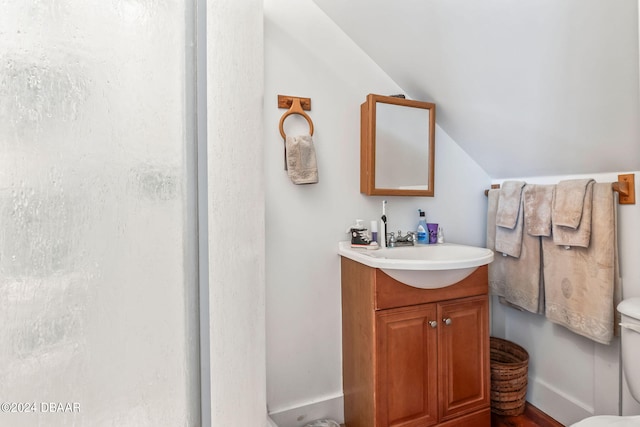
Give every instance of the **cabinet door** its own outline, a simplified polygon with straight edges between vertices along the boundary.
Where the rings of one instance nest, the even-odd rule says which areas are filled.
[[[489,406],[490,379],[489,366],[488,300],[486,296],[461,299],[438,303],[438,315],[440,324],[438,328],[439,351],[440,393],[440,417],[442,421],[447,420],[459,415]]]
[[[375,427],[426,427],[437,423],[437,331],[436,304],[426,304],[406,308],[387,310],[376,313],[376,375],[375,384],[376,396]]]

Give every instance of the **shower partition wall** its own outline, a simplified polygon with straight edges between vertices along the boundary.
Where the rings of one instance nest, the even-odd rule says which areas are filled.
[[[0,426],[195,426],[200,424],[195,178],[193,28],[194,7],[190,2],[146,0],[68,0],[0,1],[0,289]]]

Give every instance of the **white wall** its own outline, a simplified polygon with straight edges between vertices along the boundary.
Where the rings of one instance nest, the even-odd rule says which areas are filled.
[[[403,91],[392,81],[323,14],[311,0],[265,0],[265,34],[264,164],[266,184],[266,285],[267,321],[267,399],[269,410],[280,427],[299,426],[312,419],[328,415],[342,421],[341,322],[338,241],[348,239],[344,231],[357,217],[367,221],[380,218],[382,197],[367,197],[359,193],[360,106],[368,93],[392,94]],[[390,197],[387,212],[391,230],[411,230],[417,225],[417,208],[426,209],[428,220],[441,223],[448,241],[484,246],[486,212],[484,190],[489,187],[490,179],[439,127],[436,133],[435,198]],[[314,141],[318,158],[319,183],[305,186],[292,185],[283,167],[283,142],[278,130],[279,119],[287,110],[277,108],[277,94],[311,98],[312,108],[308,113],[315,125]],[[307,133],[307,123],[294,115],[285,121],[285,131],[289,134]]]
[[[492,328],[495,335],[505,337],[525,347],[530,352],[530,380],[527,399],[563,423],[568,424],[594,414],[617,414],[619,410],[620,394],[619,338],[610,347],[598,344],[545,320],[543,316],[519,312],[494,302],[492,306]],[[640,266],[637,262],[640,251],[640,205],[618,205],[618,226],[620,271],[622,278],[623,298],[640,296]],[[626,171],[609,174],[536,177],[520,178],[529,183],[552,184],[564,179],[592,177],[599,182],[614,182],[618,174]],[[640,406],[630,396],[627,390],[623,390],[623,414],[640,414]],[[640,173],[635,171],[636,177],[640,177]]]
[[[264,195],[262,127],[263,63],[262,0],[215,0],[207,3],[208,83],[208,182],[210,346],[211,384],[211,425],[216,427],[227,426],[264,426],[266,421],[264,282]]]

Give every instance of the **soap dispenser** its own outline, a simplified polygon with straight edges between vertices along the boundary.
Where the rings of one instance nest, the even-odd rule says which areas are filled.
[[[416,232],[416,238],[417,236],[416,243],[419,244],[429,244],[429,238],[427,226],[426,221],[426,212],[418,208],[419,216],[419,220]]]

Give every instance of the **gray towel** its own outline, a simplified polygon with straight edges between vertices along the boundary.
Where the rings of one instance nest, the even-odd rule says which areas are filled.
[[[616,207],[610,183],[600,183],[593,186],[592,224],[591,243],[588,248],[578,247],[567,250],[555,244],[550,237],[542,237],[546,307],[545,312],[548,320],[564,326],[574,332],[603,344],[609,344],[614,334],[615,305],[619,296],[619,281],[617,264],[616,233]]]
[[[575,179],[561,181],[557,184],[553,203],[552,220],[553,224],[561,226],[575,229],[579,226],[583,211],[584,199],[588,184],[594,181],[593,179]]]
[[[592,231],[592,209],[594,180],[587,183],[583,198],[583,202],[577,203],[577,199],[574,205],[580,205],[581,217],[578,225],[574,228],[560,225],[554,222],[552,224],[552,232],[554,244],[562,246],[574,246],[588,248],[590,244],[590,239]],[[566,212],[561,211],[557,211],[560,216]],[[578,208],[572,210],[578,212]]]
[[[318,182],[318,173],[316,155],[312,139],[310,135],[301,135],[299,136],[287,136],[285,144],[286,154],[286,164],[289,177],[294,184],[312,184]]]
[[[502,185],[499,191],[499,196],[496,217],[496,225],[502,227],[509,229],[512,229],[516,226],[520,211],[522,187],[524,187],[525,183],[521,181],[505,181]]]
[[[525,228],[527,233],[532,236],[547,236],[551,235],[551,217],[553,197],[555,189],[555,185],[533,185],[529,184],[523,189],[524,199],[524,206],[525,210],[524,214]]]
[[[495,247],[496,251],[518,258],[521,252],[523,223],[522,190],[525,184],[523,181],[505,181],[499,191],[498,201],[495,222],[496,226]]]
[[[521,254],[522,249],[524,214],[523,201],[520,202],[521,208],[517,211],[519,212],[516,224],[513,229],[511,229],[499,226],[495,226],[496,229],[495,234],[495,250],[502,253],[515,258],[519,258]]]
[[[500,296],[500,302],[518,309],[540,314],[544,312],[544,297],[543,292],[540,255],[541,257],[540,237],[535,237],[525,233],[522,237],[522,248],[520,258],[515,258],[496,254],[494,260],[489,266],[489,286],[492,294]],[[487,217],[487,248],[495,250],[496,231],[502,228],[495,225],[499,190],[489,190]]]

